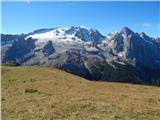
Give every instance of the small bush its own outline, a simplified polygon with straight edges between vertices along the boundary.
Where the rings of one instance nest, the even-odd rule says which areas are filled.
[[[30,81],[30,82],[34,82],[36,80],[31,78]]]
[[[11,84],[17,83],[16,82],[16,80],[14,79],[8,79],[8,83]]]
[[[40,93],[37,89],[29,88],[27,89],[25,89],[25,93],[33,93],[37,92]]]
[[[1,101],[5,101],[4,97],[3,99],[2,97]]]

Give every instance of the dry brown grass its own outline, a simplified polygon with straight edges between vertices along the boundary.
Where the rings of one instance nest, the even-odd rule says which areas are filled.
[[[160,120],[160,88],[148,86],[128,84],[113,83],[103,82],[94,82],[86,80],[82,78],[65,72],[57,69],[38,67],[2,67],[2,119],[5,120]],[[24,92],[28,90],[30,92]]]

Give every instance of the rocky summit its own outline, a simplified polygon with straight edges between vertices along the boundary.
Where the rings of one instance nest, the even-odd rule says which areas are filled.
[[[59,28],[43,29],[36,30],[27,34],[15,35],[7,35],[1,34],[1,59],[3,63],[10,62],[18,63],[23,66],[43,66],[56,67],[91,80],[119,82],[141,84],[146,84],[160,86],[160,45],[159,38],[154,38],[147,36],[144,32],[140,33],[136,33],[127,27],[122,28],[119,32],[112,32],[105,36],[101,34],[98,30],[81,26],[76,27],[72,26],[72,27]]]

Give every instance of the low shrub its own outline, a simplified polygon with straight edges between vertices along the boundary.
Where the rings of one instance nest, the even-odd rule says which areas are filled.
[[[25,88],[25,93],[36,93],[36,92],[40,93],[39,90],[31,88],[27,88],[26,90]]]

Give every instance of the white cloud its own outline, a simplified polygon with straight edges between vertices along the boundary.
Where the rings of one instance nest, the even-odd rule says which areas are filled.
[[[154,25],[151,23],[146,22],[141,25],[144,27],[152,27]]]
[[[31,1],[32,0],[27,0],[25,1],[29,4]]]

